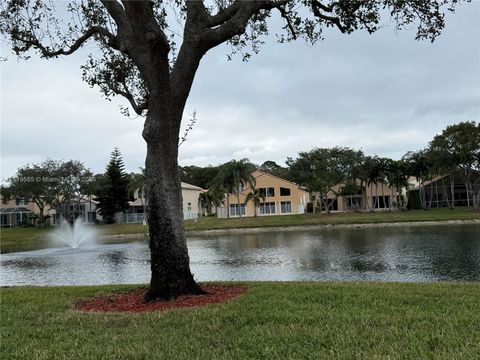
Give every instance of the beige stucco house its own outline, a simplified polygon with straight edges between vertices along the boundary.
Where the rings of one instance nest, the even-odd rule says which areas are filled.
[[[183,214],[185,220],[197,218],[200,211],[199,208],[199,194],[205,190],[197,186],[183,182],[181,181],[183,205]],[[142,222],[144,219],[144,209],[148,208],[145,197],[142,191],[136,190],[134,194],[134,199],[136,200],[130,202],[131,209],[127,213],[116,217],[117,222]]]
[[[15,200],[10,200],[5,204],[0,200],[0,223],[2,227],[11,227],[23,225],[27,223],[31,225],[35,225],[35,221],[26,221],[32,218],[33,213],[38,216],[40,213],[39,207],[34,202],[23,199],[13,199]],[[97,211],[96,207],[97,203],[92,196],[89,197],[85,196],[77,203],[76,201],[64,205],[67,207],[64,211],[71,217],[70,220],[81,218],[84,223],[94,223],[97,221],[101,221],[102,217],[95,211]],[[48,224],[53,225],[59,225],[64,218],[64,214],[49,206],[44,207],[44,215]]]
[[[396,208],[397,198],[397,191],[395,187],[392,187],[382,182],[378,182],[365,185],[355,193],[345,194],[344,192],[345,184],[337,184],[332,190],[327,193],[327,200],[331,211],[337,211],[339,212],[355,210],[373,210],[377,211],[382,210],[387,210]],[[312,201],[319,206],[319,193],[312,193]],[[357,181],[357,185],[360,185],[360,181]]]
[[[0,194],[0,227],[14,227],[23,225],[30,222],[31,216],[33,214],[39,214],[38,206],[34,203],[25,199],[16,199],[8,200],[4,205],[2,196]],[[48,211],[45,211],[45,215],[47,215]]]
[[[309,201],[309,194],[303,187],[291,182],[261,171],[256,170],[252,174],[255,179],[255,187],[265,194],[265,198],[261,205],[256,210],[258,216],[302,214],[305,212],[307,202]],[[239,205],[237,195],[233,194],[228,197],[230,217],[251,216],[255,216],[255,211],[253,201],[249,201],[246,205],[245,201],[252,188],[247,187],[240,192],[240,203]],[[227,218],[227,201],[224,201],[225,206],[217,208],[217,217],[223,218]]]
[[[103,217],[99,213],[97,208],[98,202],[93,195],[83,196],[80,200],[76,200],[69,203],[70,204],[65,204],[66,208],[62,210],[63,209],[50,209],[50,225],[60,225],[67,213],[70,221],[77,220],[78,218],[82,218],[82,223],[87,224],[94,224],[102,221]]]

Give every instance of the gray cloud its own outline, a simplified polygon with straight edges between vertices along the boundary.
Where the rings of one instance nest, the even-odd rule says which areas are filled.
[[[398,158],[408,151],[424,147],[433,136],[449,124],[469,120],[480,121],[480,2],[459,6],[456,14],[447,16],[447,26],[443,34],[433,43],[414,41],[414,30],[396,33],[388,26],[372,36],[361,32],[346,36],[330,30],[324,40],[312,48],[300,42],[284,45],[269,42],[249,63],[242,63],[239,58],[226,62],[227,47],[220,47],[206,55],[201,65],[187,105],[185,120],[196,109],[199,121],[180,150],[180,164],[208,165],[220,163],[235,158],[247,157],[258,163],[272,159],[282,164],[285,159],[311,147],[346,146],[361,148],[367,153]],[[11,176],[17,167],[29,162],[38,162],[47,158],[82,160],[96,172],[103,171],[113,146],[118,146],[122,150],[128,171],[135,171],[144,164],[145,144],[141,136],[142,120],[124,118],[117,108],[124,103],[120,98],[108,103],[97,92],[81,82],[79,66],[86,57],[80,55],[56,61],[31,60],[27,62],[18,62],[13,59],[2,65],[1,102],[2,177]]]

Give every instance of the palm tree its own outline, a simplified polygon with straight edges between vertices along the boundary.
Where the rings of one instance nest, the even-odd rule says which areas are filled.
[[[128,193],[129,197],[134,197],[136,191],[138,190],[138,195],[142,202],[144,216],[146,216],[146,194],[145,173],[145,169],[140,166],[140,173],[132,173],[130,176],[130,180],[128,186]]]
[[[428,181],[433,179],[430,162],[426,150],[420,150],[416,152],[409,152],[402,158],[408,166],[409,175],[415,176],[417,180],[421,183]],[[419,186],[419,192],[420,202],[423,209],[427,210],[431,207],[432,191],[432,186],[430,186],[430,201],[428,204],[425,191],[425,186]]]
[[[370,198],[373,199],[373,184],[375,184],[375,200],[370,209],[370,204],[367,200],[367,207],[370,211],[374,211],[377,205],[378,197],[377,193],[378,191],[378,182],[380,175],[380,170],[379,161],[377,157],[365,157],[365,166],[366,174],[367,186],[370,186]]]
[[[404,160],[389,160],[386,171],[386,176],[389,186],[395,187],[397,191],[398,195],[398,202],[397,207],[404,211],[404,204],[403,204],[401,191],[403,187],[408,187],[408,174],[409,172],[408,167],[408,163]]]
[[[247,195],[245,201],[245,206],[251,200],[253,201],[254,207],[254,217],[257,217],[257,209],[260,205],[265,199],[265,194],[259,191],[261,190],[257,188],[253,185],[252,184],[250,192]]]
[[[241,218],[240,199],[241,188],[244,187],[248,184],[255,184],[255,180],[252,175],[253,169],[248,159],[242,159],[238,161],[233,160],[220,166],[219,172],[213,182],[215,184],[222,187],[226,190],[227,202],[227,218],[230,218],[229,199],[229,194],[237,194],[238,213]]]
[[[226,191],[223,187],[217,186],[212,186],[208,191],[209,196],[211,203],[211,205],[213,205],[216,207],[223,205],[226,192]]]
[[[378,180],[381,181],[382,185],[382,190],[383,208],[386,209],[387,205],[386,206],[385,195],[385,191],[386,175],[387,167],[389,162],[389,158],[379,158],[378,161],[378,167],[379,175]]]
[[[201,215],[204,216],[210,212],[211,206],[211,201],[208,192],[203,192],[199,194],[198,201],[199,209],[202,209]]]
[[[223,200],[225,196],[225,189],[217,186],[212,186],[207,192],[199,193],[199,208],[206,210],[207,214],[210,214],[213,206],[217,207],[223,204]]]

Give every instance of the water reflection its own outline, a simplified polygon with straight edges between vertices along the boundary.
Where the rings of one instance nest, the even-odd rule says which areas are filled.
[[[248,234],[197,236],[188,240],[192,271],[199,281],[232,280],[348,280],[403,281],[480,281],[480,225],[454,226],[377,228],[329,229],[313,231],[279,232]],[[145,283],[149,281],[149,251],[145,242],[139,241],[129,243],[100,245],[95,247],[79,249],[50,249],[1,255],[1,285],[65,285],[131,283]]]

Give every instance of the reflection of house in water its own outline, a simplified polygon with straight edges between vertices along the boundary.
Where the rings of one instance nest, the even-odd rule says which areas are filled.
[[[409,190],[408,195],[409,201],[407,206],[411,209],[434,208],[444,207],[465,206],[473,206],[473,191],[467,191],[467,188],[462,178],[458,176],[452,177],[448,175],[446,176],[439,176],[429,181],[424,182],[418,185],[416,188]],[[473,185],[478,189],[480,186],[480,176],[476,175],[472,180]]]

